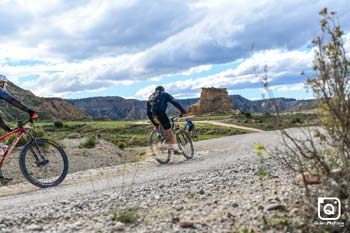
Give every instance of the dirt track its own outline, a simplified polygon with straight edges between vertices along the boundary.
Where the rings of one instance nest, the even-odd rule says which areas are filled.
[[[213,120],[209,121],[194,121],[194,123],[204,123],[216,125],[235,128],[251,131],[254,132],[265,132],[262,130],[250,127],[241,126],[239,125],[229,123],[231,124],[229,124],[217,121],[212,121]]]
[[[36,231],[36,226],[43,231],[52,232],[89,231],[94,228],[96,222],[102,223],[102,232],[112,231],[115,223],[111,221],[111,210],[121,205],[119,198],[123,198],[123,206],[142,206],[146,203],[147,208],[154,208],[159,205],[159,200],[165,195],[163,187],[169,188],[169,200],[176,206],[176,199],[180,199],[194,187],[202,187],[203,191],[198,191],[215,193],[218,189],[221,195],[226,195],[220,198],[211,195],[207,197],[209,202],[213,198],[218,201],[231,198],[227,195],[235,195],[239,204],[240,199],[252,195],[252,191],[259,187],[255,173],[258,160],[253,151],[255,145],[262,144],[269,146],[279,145],[280,136],[277,131],[253,133],[209,140],[195,143],[195,156],[193,160],[186,161],[181,157],[176,157],[169,165],[161,166],[152,160],[100,169],[89,170],[69,175],[66,181],[60,186],[48,189],[38,189],[27,183],[0,188],[0,193],[5,196],[0,197],[0,229],[4,232],[22,231],[27,232]],[[164,228],[158,229],[154,223],[145,217],[143,223],[121,227],[125,229],[133,229],[132,231],[142,232],[147,231],[161,232],[173,226],[166,222]],[[227,180],[230,176],[237,177],[223,183],[240,181],[237,188],[231,189],[224,185],[215,190],[211,183],[216,178],[219,172],[218,183],[222,179]],[[73,205],[80,205],[86,200],[92,207],[80,213],[73,209]],[[88,221],[75,229],[70,225],[77,221],[81,222],[86,220],[84,216],[90,216],[95,222]],[[197,177],[193,186],[183,187],[187,183],[181,180],[191,179]],[[283,170],[275,169],[276,177],[282,177]],[[165,199],[162,210],[172,211],[167,209],[170,205]],[[196,213],[189,210],[185,214],[189,219]],[[263,191],[268,195],[275,189]],[[217,230],[225,232],[226,225],[222,225],[223,229]],[[215,221],[222,221],[213,216],[214,226]],[[56,212],[60,213],[59,217],[53,217]],[[248,207],[242,207],[242,215],[246,214],[243,209]],[[23,223],[16,221],[16,219],[22,219]],[[12,222],[12,224],[6,226],[6,222]],[[210,227],[199,231],[207,231]],[[106,220],[109,226],[104,226]],[[175,224],[173,230],[179,226]],[[57,209],[53,214],[52,209]],[[154,197],[158,201],[154,203]],[[286,183],[283,180],[278,182]]]

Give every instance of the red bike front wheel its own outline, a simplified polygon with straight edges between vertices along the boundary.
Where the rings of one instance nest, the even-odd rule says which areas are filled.
[[[39,139],[34,139],[26,144],[22,150],[19,159],[20,168],[25,178],[31,183],[39,187],[44,188],[56,186],[62,182],[65,178],[68,172],[68,159],[66,154],[62,147],[56,143],[48,139],[42,138],[37,138]]]

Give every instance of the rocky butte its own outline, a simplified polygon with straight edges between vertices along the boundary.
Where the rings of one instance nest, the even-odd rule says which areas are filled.
[[[189,107],[189,114],[194,114],[192,115],[211,113],[215,112],[219,112],[224,113],[233,112],[233,103],[231,99],[228,94],[228,92],[226,88],[216,88],[212,87],[210,88],[202,88],[200,99],[194,104]]]

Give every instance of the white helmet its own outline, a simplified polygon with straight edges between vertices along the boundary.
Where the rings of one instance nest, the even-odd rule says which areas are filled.
[[[0,81],[7,83],[8,81],[7,77],[3,75],[0,74]]]

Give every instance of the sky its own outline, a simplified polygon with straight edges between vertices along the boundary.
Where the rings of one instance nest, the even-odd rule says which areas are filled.
[[[227,88],[230,94],[239,94],[251,100],[263,98],[262,78],[265,65],[271,88],[275,96],[302,99],[314,97],[303,85],[307,77],[299,75],[303,71],[312,75],[313,46],[311,41],[321,33],[319,25],[320,17],[318,13],[324,6],[337,12],[337,19],[345,32],[346,48],[350,48],[350,5],[348,0],[229,0],[156,0],[152,1],[128,0],[0,0],[0,74],[6,75],[9,80],[39,96],[71,98],[83,98],[97,96],[121,96],[126,98],[147,99],[157,85],[163,85],[168,92],[177,98],[186,98],[199,97],[202,87],[214,87]]]

